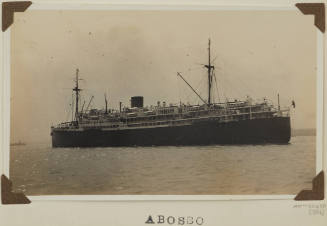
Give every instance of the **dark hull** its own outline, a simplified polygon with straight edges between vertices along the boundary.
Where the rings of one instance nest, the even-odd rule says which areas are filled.
[[[52,147],[94,147],[117,146],[136,146],[177,145],[199,145],[222,144],[248,144],[275,143],[284,144],[289,142],[290,138],[290,117],[276,117],[272,118],[245,120],[234,122],[219,123],[215,121],[208,121],[195,123],[191,125],[154,128],[129,129],[110,131],[103,131],[99,129],[93,129],[82,131],[64,131],[52,130]]]

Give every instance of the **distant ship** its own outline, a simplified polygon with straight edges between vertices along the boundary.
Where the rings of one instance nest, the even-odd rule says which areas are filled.
[[[24,142],[20,141],[17,142],[11,143],[10,142],[10,146],[21,146],[26,145]]]
[[[235,144],[253,144],[270,143],[285,144],[290,141],[291,132],[289,108],[280,109],[278,94],[278,106],[268,103],[266,99],[256,103],[252,98],[248,97],[244,101],[238,100],[217,103],[213,103],[211,91],[215,68],[211,61],[209,39],[208,48],[208,62],[205,66],[208,76],[208,96],[207,100],[201,97],[179,72],[177,74],[199,98],[204,103],[199,105],[179,104],[167,104],[158,102],[156,106],[144,106],[144,98],[140,96],[131,96],[131,106],[122,108],[122,102],[118,110],[108,110],[106,96],[105,100],[105,109],[88,109],[93,96],[86,108],[79,109],[79,93],[80,93],[78,69],[76,71],[75,87],[72,89],[75,93],[75,113],[72,121],[61,123],[56,126],[51,127],[52,147],[95,147],[118,146],[160,146],[165,145],[169,146],[190,145]]]

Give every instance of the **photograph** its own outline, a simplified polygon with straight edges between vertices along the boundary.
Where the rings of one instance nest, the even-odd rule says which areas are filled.
[[[9,170],[14,192],[21,192],[28,196],[75,195],[297,195],[302,189],[312,189],[312,179],[316,176],[317,82],[317,30],[311,17],[304,16],[299,10],[52,10],[28,10],[23,13],[15,14],[15,20],[10,31],[10,161]]]

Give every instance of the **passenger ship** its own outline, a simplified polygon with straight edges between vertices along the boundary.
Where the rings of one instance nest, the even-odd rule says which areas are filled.
[[[284,144],[290,141],[291,130],[289,108],[281,109],[279,105],[279,95],[277,108],[265,100],[256,103],[249,97],[244,100],[227,101],[222,103],[213,103],[211,94],[214,66],[211,62],[210,49],[210,41],[209,39],[208,56],[208,63],[204,66],[208,73],[208,96],[207,100],[201,97],[180,73],[176,73],[204,103],[200,105],[170,104],[158,102],[156,106],[146,107],[142,96],[131,97],[131,106],[122,108],[121,101],[119,110],[108,110],[106,97],[104,110],[92,109],[88,110],[90,103],[86,109],[79,109],[79,98],[81,90],[79,86],[78,68],[76,72],[75,86],[73,90],[75,94],[75,115],[73,120],[51,127],[52,147],[94,147],[119,146],[194,145],[233,144],[249,144],[272,143]]]

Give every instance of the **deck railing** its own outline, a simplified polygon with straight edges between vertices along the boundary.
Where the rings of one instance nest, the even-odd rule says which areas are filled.
[[[238,108],[210,109],[194,111],[190,111],[182,113],[174,113],[148,116],[128,118],[127,117],[122,121],[118,122],[106,121],[105,119],[97,120],[91,120],[87,122],[80,121],[79,126],[73,122],[67,122],[59,124],[56,128],[66,129],[69,128],[112,128],[114,129],[128,127],[136,127],[170,125],[178,125],[189,124],[195,121],[210,120],[214,120],[220,122],[225,122],[247,120],[262,118],[281,117],[289,117],[289,109],[278,110],[273,108],[272,106],[261,106],[261,109],[257,110],[259,105],[254,105],[243,111],[244,108]],[[135,121],[130,120],[134,119]]]

